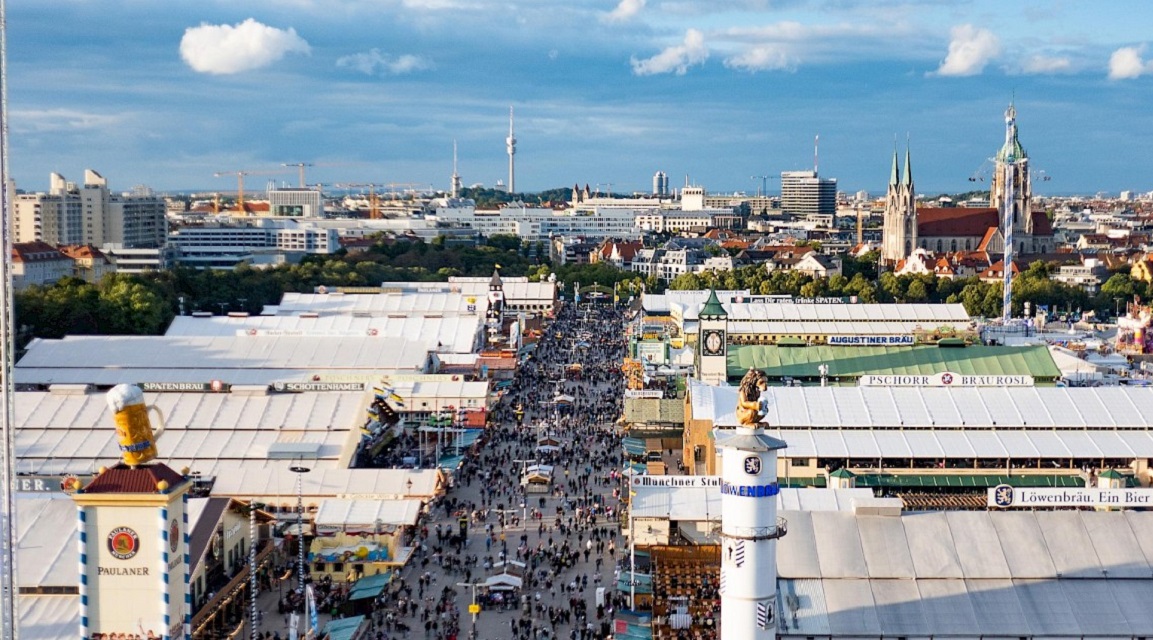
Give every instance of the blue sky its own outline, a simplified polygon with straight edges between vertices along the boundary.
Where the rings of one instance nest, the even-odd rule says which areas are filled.
[[[814,135],[820,134],[820,174],[839,179],[841,190],[884,191],[894,140],[911,143],[918,192],[965,191],[1003,140],[1003,109],[1015,98],[1022,141],[1036,169],[1050,176],[1038,192],[1081,193],[1153,190],[1148,149],[1153,148],[1153,30],[1153,2],[810,0],[127,0],[8,0],[8,51],[11,171],[20,189],[45,190],[52,170],[79,181],[86,167],[100,171],[117,191],[142,183],[159,190],[237,188],[235,178],[214,178],[214,171],[285,172],[247,177],[246,190],[262,189],[270,178],[295,184],[297,174],[280,163],[309,162],[308,182],[423,183],[448,188],[454,138],[465,185],[508,179],[504,143],[509,105],[516,107],[518,192],[586,183],[619,192],[650,189],[652,173],[663,169],[677,187],[688,179],[714,192],[758,189],[751,176],[812,167]]]

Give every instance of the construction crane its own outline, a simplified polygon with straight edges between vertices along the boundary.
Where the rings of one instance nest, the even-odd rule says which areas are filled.
[[[235,175],[238,181],[237,200],[237,209],[243,216],[246,212],[244,202],[244,177],[248,175],[281,175],[284,171],[261,171],[235,170],[233,171],[221,171],[213,173],[215,177],[219,177]]]
[[[333,187],[342,189],[369,188],[370,219],[379,219],[381,218],[376,191],[375,192],[376,185],[373,183],[337,183]]]
[[[298,162],[296,163],[282,163],[282,167],[297,167],[299,172],[299,188],[305,188],[305,168],[315,166],[313,163]]]
[[[766,175],[753,175],[755,176],[750,176],[750,180],[761,180],[761,187],[757,194],[758,198],[767,195],[767,182],[770,176]]]

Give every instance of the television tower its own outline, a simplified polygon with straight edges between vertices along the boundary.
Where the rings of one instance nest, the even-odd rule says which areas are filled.
[[[451,178],[450,196],[455,199],[459,197],[459,193],[462,187],[462,184],[457,165],[457,143],[455,139],[453,142],[453,172]]]
[[[513,107],[510,105],[509,134],[506,140],[506,144],[509,161],[509,171],[508,190],[509,194],[515,194],[515,166],[514,161],[516,141],[514,134],[514,120]]]

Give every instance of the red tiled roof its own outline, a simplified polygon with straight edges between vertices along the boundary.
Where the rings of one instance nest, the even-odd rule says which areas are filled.
[[[921,208],[917,209],[918,237],[931,237],[942,236],[947,237],[984,236],[989,228],[998,226],[998,211],[994,208]]]
[[[1051,223],[1046,214],[1042,211],[1032,211],[1033,235],[1038,236],[1046,236],[1053,235],[1053,231]]]
[[[158,493],[157,483],[163,480],[168,482],[170,488],[183,483],[185,479],[181,474],[162,463],[141,466],[136,468],[132,468],[122,463],[107,469],[102,473],[96,476],[88,485],[83,488],[83,493],[117,494],[122,493]]]
[[[40,241],[32,241],[34,242],[14,243],[12,246],[11,257],[13,262],[23,263],[71,260],[55,247],[50,244]]]
[[[100,250],[89,244],[82,245],[63,245],[59,247],[59,251],[63,254],[74,259],[86,259],[101,260],[105,259],[105,255]]]
[[[484,428],[486,425],[486,412],[483,410],[469,410],[462,413],[463,418],[461,427],[462,426],[466,428]]]
[[[990,227],[1000,227],[999,213],[996,208],[966,208],[962,207],[942,208],[933,208],[923,207],[917,209],[918,225],[918,235],[924,237],[945,236],[943,237],[984,236]],[[1034,211],[1032,214],[1033,236],[1051,236],[1053,232],[1051,223],[1043,211]]]
[[[517,366],[515,359],[509,358],[477,357],[476,370],[483,366],[487,366],[489,370],[515,370]]]

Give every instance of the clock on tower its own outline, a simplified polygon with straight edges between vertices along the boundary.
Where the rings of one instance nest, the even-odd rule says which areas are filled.
[[[725,342],[724,330],[706,330],[703,336],[703,351],[704,355],[708,355],[715,356],[724,354]]]

